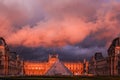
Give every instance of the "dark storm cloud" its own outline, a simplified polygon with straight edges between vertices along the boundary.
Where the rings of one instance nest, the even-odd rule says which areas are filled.
[[[21,58],[23,58],[24,60],[28,60],[32,61],[30,60],[37,61],[35,60],[40,61],[47,61],[48,59],[48,54],[50,54],[50,53],[49,49],[41,47],[35,48],[30,48],[22,46],[18,46],[16,47],[10,46],[10,50],[13,51],[17,52],[17,54],[19,54]]]
[[[75,56],[76,57],[76,60],[83,60],[83,59],[89,59],[92,56],[94,55],[95,52],[102,52],[105,57],[107,55],[107,48],[106,47],[97,47],[97,46],[93,46],[88,48],[84,48],[80,46],[67,46],[63,48],[63,52],[65,52],[66,54],[70,54],[69,57],[71,56],[72,57],[72,56],[74,57]],[[73,56],[73,55],[75,55]],[[74,58],[75,59],[75,58]]]
[[[73,55],[74,52],[70,52],[70,49],[69,51],[58,48],[45,48],[41,47],[35,48],[29,48],[21,46],[18,47],[11,47],[10,50],[13,51],[17,52],[17,54],[19,54],[22,59],[23,57],[23,60],[34,61],[48,61],[48,55],[50,54],[57,53],[59,55],[59,59],[63,61],[76,61],[80,60],[81,61],[85,58],[84,55],[79,56],[81,55],[77,56],[79,55]]]

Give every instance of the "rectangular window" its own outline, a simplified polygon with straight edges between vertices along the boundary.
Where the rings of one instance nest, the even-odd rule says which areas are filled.
[[[2,55],[2,51],[0,49],[0,57]]]
[[[120,61],[118,61],[118,66],[120,69]]]
[[[120,61],[118,61],[118,74],[120,74]]]
[[[0,66],[1,64],[1,59],[0,61]]]
[[[0,61],[2,58],[3,54],[1,50],[0,51]]]

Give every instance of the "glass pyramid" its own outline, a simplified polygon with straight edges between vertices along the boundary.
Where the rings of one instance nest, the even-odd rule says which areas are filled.
[[[58,60],[57,60],[46,73],[45,75],[50,76],[60,76],[65,75],[67,76],[70,75],[68,76],[73,75],[71,71],[69,70],[68,69],[63,63]]]

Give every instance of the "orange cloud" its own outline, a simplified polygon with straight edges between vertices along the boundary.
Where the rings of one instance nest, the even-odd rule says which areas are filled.
[[[4,36],[8,43],[8,44],[15,45],[21,45],[29,47],[46,46],[44,47],[55,46],[62,46],[70,44],[74,44],[78,43],[82,41],[88,36],[92,33],[93,35],[97,32],[102,29],[104,30],[105,28],[106,32],[100,32],[98,36],[97,34],[94,38],[100,39],[118,36],[120,33],[119,31],[120,27],[119,28],[120,24],[119,25],[120,17],[119,19],[120,14],[118,12],[120,11],[119,8],[119,4],[114,4],[114,5],[105,3],[107,4],[104,5],[109,5],[116,9],[110,9],[107,7],[103,7],[102,0],[101,3],[96,1],[95,5],[92,4],[94,3],[90,1],[92,0],[82,1],[77,1],[73,2],[72,0],[70,1],[60,1],[60,3],[56,2],[53,1],[55,0],[51,0],[50,5],[45,1],[36,1],[36,3],[31,1],[32,2],[28,4],[25,0],[25,4],[27,4],[27,6],[22,4],[18,1],[17,3],[14,3],[14,6],[10,4],[3,4],[3,2],[0,2],[0,28],[0,32],[1,32],[0,36]],[[30,6],[31,3],[33,7]],[[89,1],[89,5],[88,7],[88,3]],[[64,3],[63,5],[61,4]],[[38,10],[43,10],[41,11]]]
[[[81,41],[88,35],[89,35],[92,30],[93,32],[93,27],[94,26],[90,27],[91,26],[90,22],[89,24],[87,24],[78,19],[73,19],[71,20],[67,20],[56,22],[58,21],[51,20],[51,21],[40,24],[40,23],[33,27],[32,28],[28,25],[29,26],[24,26],[21,30],[17,31],[17,32],[10,35],[12,37],[7,38],[9,44],[19,45],[23,44],[22,45],[30,47],[33,46],[61,46],[69,44],[73,44]]]

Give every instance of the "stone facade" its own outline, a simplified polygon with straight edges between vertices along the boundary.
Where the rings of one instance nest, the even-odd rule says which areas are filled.
[[[108,57],[104,58],[102,55],[102,53],[95,53],[95,54],[91,59],[89,63],[89,74],[100,75],[107,75],[116,76],[120,75],[120,38],[117,38],[113,40],[112,43],[108,49]]]
[[[16,75],[18,75],[22,74],[23,64],[22,66],[23,62],[21,59],[20,61],[20,59],[18,55],[17,56],[15,52],[10,52],[8,47],[4,39],[2,38],[0,38],[0,76]]]
[[[95,54],[91,59],[89,63],[89,74],[100,75],[109,75],[109,69],[108,58],[104,58],[102,55],[102,53],[99,52],[95,53]]]
[[[109,67],[110,71],[110,75],[120,75],[120,37],[115,39],[112,41],[112,43],[109,48],[108,51],[109,64],[110,68]]]

